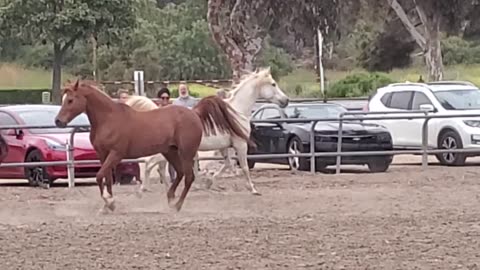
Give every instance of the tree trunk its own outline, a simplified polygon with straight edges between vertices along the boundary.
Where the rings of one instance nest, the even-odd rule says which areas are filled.
[[[437,12],[432,10],[428,11],[419,5],[415,7],[424,27],[425,31],[425,41],[426,41],[424,50],[425,54],[425,60],[427,68],[429,81],[438,81],[443,79],[443,62],[441,48],[440,24],[441,20],[441,15]]]
[[[407,30],[412,36],[419,46],[423,51],[428,73],[428,80],[433,81],[443,80],[443,65],[440,38],[440,29],[441,15],[439,10],[435,10],[430,4],[433,2],[423,2],[414,0],[416,12],[423,25],[423,35],[418,31],[416,27],[408,17],[403,8],[397,0],[387,0]]]
[[[248,21],[252,19],[253,10],[258,6],[253,6],[239,0],[235,0],[233,8],[229,13],[222,10],[230,5],[223,0],[208,0],[208,12],[207,14],[209,29],[215,42],[226,55],[230,63],[234,83],[238,82],[242,75],[247,71],[253,71],[255,67],[255,60],[262,47],[263,40],[265,35],[261,33],[260,27],[249,25]],[[226,13],[231,15],[225,15]]]
[[[54,57],[53,66],[52,87],[52,92],[53,104],[61,104],[61,71],[63,59],[63,51],[61,48],[60,44],[55,43],[54,46]]]

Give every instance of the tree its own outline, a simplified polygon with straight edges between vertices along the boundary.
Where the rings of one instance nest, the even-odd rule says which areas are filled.
[[[134,26],[135,18],[133,10],[133,0],[104,0],[100,1],[92,0],[10,0],[0,11],[0,31],[10,31],[29,40],[33,43],[51,44],[53,51],[53,64],[52,91],[54,103],[60,104],[61,99],[60,95],[62,62],[67,51],[72,48],[77,40],[84,40],[94,36],[101,38],[107,43],[119,36],[121,32]]]
[[[443,80],[443,64],[441,46],[441,30],[444,29],[448,32],[457,31],[464,31],[468,24],[467,15],[469,15],[469,10],[478,5],[475,0],[387,0],[391,7],[400,19],[407,30],[411,35],[424,53],[425,61],[427,67],[429,80]]]
[[[335,32],[340,18],[337,14],[342,7],[359,1],[338,1],[334,0],[318,1],[314,0],[294,1],[244,0],[208,0],[208,17],[210,31],[216,43],[226,55],[232,68],[234,81],[238,81],[244,70],[250,71],[254,69],[255,59],[260,52],[265,38],[272,25],[279,27],[287,27],[297,33],[302,33],[303,37],[313,38],[318,27],[324,32],[326,37]]]

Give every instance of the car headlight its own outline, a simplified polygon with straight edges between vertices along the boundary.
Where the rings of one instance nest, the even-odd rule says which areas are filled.
[[[480,121],[478,120],[465,120],[463,121],[467,126],[474,127],[480,127]]]
[[[45,141],[48,147],[53,150],[56,151],[66,151],[66,145],[64,144],[59,143],[53,140],[47,139]]]

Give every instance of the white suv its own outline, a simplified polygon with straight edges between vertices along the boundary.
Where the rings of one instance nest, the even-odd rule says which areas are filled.
[[[407,111],[418,110],[426,111],[430,114],[439,115],[466,114],[480,115],[480,89],[471,83],[454,81],[441,81],[429,83],[394,83],[378,89],[370,100],[366,110],[379,112],[390,111],[406,111],[406,115],[420,115],[411,113]],[[454,118],[430,119],[428,125],[428,149],[444,149],[477,148],[479,152],[471,154],[449,153],[436,154],[437,159],[444,165],[463,165],[467,157],[480,155],[480,121],[480,117],[469,117],[465,118]],[[395,149],[420,149],[422,144],[422,126],[425,119],[402,119],[398,120],[376,120],[369,121],[385,126],[391,133]]]

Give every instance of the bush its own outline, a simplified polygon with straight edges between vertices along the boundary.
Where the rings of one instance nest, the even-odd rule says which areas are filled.
[[[0,90],[0,96],[1,104],[42,104],[42,92],[46,91],[50,92],[50,90],[48,89],[23,90],[23,89],[14,89],[10,90]]]
[[[441,42],[443,59],[443,63],[446,65],[467,64],[471,64],[480,63],[480,45],[474,42],[468,41],[456,36],[452,36],[442,40]]]
[[[356,74],[348,75],[347,77],[332,84],[332,85],[327,91],[327,97],[355,97],[366,96],[373,91],[379,88],[394,82],[394,81],[382,73],[358,73]]]
[[[270,66],[271,70],[272,77],[277,80],[281,77],[286,75],[293,71],[293,68],[291,56],[287,53],[286,53],[284,49],[273,46],[269,44],[268,39],[264,47],[262,52],[257,61],[257,65],[264,67]]]

